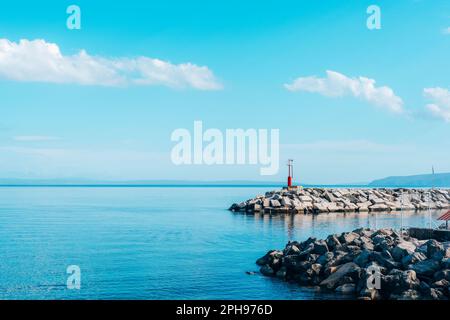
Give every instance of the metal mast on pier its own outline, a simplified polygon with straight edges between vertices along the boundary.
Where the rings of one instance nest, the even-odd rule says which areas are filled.
[[[293,170],[293,159],[288,159],[288,164],[287,162],[288,170],[288,179],[287,183],[288,187],[292,187]]]
[[[402,190],[401,199],[401,218],[400,235],[403,240],[403,213],[404,201],[404,197],[405,195],[403,191]]]

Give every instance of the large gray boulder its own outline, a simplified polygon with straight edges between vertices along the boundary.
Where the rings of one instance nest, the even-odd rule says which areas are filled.
[[[308,239],[303,242],[302,241],[301,247],[300,245],[301,250],[307,250],[309,248],[313,249],[313,245],[315,241],[316,243],[317,238],[313,237],[309,237]]]
[[[446,269],[450,269],[450,258],[444,258],[441,262],[441,264],[442,268]]]
[[[370,238],[366,236],[362,236],[358,239],[361,241],[361,248],[366,250],[373,251],[374,249],[374,245],[371,238]]]
[[[445,248],[444,258],[450,258],[450,243],[449,246]]]
[[[299,200],[302,202],[312,202],[313,199],[309,196],[305,195],[301,196],[300,195]]]
[[[439,288],[444,289],[449,287],[450,286],[450,282],[449,281],[445,279],[441,279],[441,280],[433,282],[431,285],[431,287],[435,288]]]
[[[326,253],[320,256],[316,261],[318,263],[322,265],[325,265],[334,258],[334,253],[332,252],[326,252]]]
[[[413,270],[420,276],[425,276],[429,277],[433,276],[436,271],[439,270],[440,266],[438,262],[434,260],[430,259],[422,261],[421,261],[413,265],[409,265],[409,269]]]
[[[407,241],[403,241],[399,243],[393,248],[392,253],[393,258],[397,261],[401,261],[404,257],[411,254],[415,252],[416,248],[416,246],[412,243]]]
[[[319,255],[322,255],[328,252],[329,251],[328,246],[325,240],[316,240],[318,241],[314,242],[314,248],[311,252]]]
[[[261,275],[262,273],[265,276],[274,276],[274,271],[269,265],[265,265],[260,268]]]
[[[373,234],[373,236],[381,235],[386,236],[391,236],[395,233],[394,232],[392,229],[388,228],[383,228],[376,230]]]
[[[353,242],[356,239],[360,237],[357,233],[351,232],[343,232],[339,238],[339,241],[343,244],[349,244]]]
[[[283,266],[276,272],[275,276],[278,278],[283,279],[286,277],[287,273],[287,268],[284,266]]]
[[[429,293],[429,297],[433,300],[448,300],[445,296],[445,290],[443,289],[434,288],[430,288]]]
[[[319,276],[320,273],[322,269],[322,265],[318,263],[313,263],[315,264],[312,264],[309,270],[308,270],[311,275]]]
[[[289,198],[285,197],[282,197],[281,201],[281,205],[283,206],[290,207],[292,203],[292,202]]]
[[[277,200],[270,200],[271,206],[275,208],[281,207],[281,205],[279,201]]]
[[[283,251],[283,253],[286,257],[286,255],[291,255],[300,253],[302,251],[299,248],[299,244],[297,243],[289,243],[285,248]]]
[[[372,253],[368,250],[362,250],[361,253],[352,261],[362,268],[366,266],[369,261],[371,254]]]
[[[283,257],[283,251],[277,250],[270,250],[262,257],[256,260],[256,264],[261,265],[259,266],[267,265],[271,265]]]
[[[335,289],[342,278],[348,275],[353,275],[351,274],[359,273],[361,269],[358,265],[352,262],[348,262],[348,263],[341,265],[337,270],[324,280],[320,283],[320,286],[323,286],[329,289]]]
[[[416,272],[413,270],[406,270],[401,273],[401,284],[402,288],[413,289],[418,289],[420,286],[420,280],[418,279],[417,278]]]
[[[431,259],[436,257],[436,255],[440,256],[440,258],[441,260],[444,256],[444,245],[439,242],[433,239],[432,239],[425,243],[427,250],[427,257]]]
[[[359,228],[352,231],[352,232],[356,233],[362,237],[370,238],[373,235],[374,231],[370,229],[366,228]]]
[[[398,292],[402,292],[406,289],[402,287],[401,281],[402,275],[402,271],[397,269],[394,269],[386,275],[382,275],[381,280],[381,291],[382,291],[384,295],[389,294],[395,292],[400,293]]]
[[[450,281],[450,269],[444,269],[446,270],[441,270],[436,272],[433,277],[434,279],[434,280],[438,281],[444,279],[448,281]]]
[[[415,272],[412,270],[408,270],[404,271],[397,269],[392,269],[388,275],[382,276],[381,290],[384,295],[388,295],[392,293],[396,294],[400,294],[403,292],[411,289],[416,290],[420,290],[421,286],[421,282],[417,277]]]
[[[419,252],[414,252],[404,257],[403,257],[402,261],[401,261],[404,268],[405,268],[410,265],[414,264],[421,261],[427,260],[427,256],[423,253]]]
[[[336,197],[329,192],[327,191],[326,190],[323,194],[323,197],[329,201],[330,202],[336,202]]]
[[[305,259],[308,257],[297,255],[288,255],[290,256],[285,256],[282,261],[283,261],[283,267],[284,265],[287,269],[287,270],[293,273],[298,273],[303,272],[309,268],[311,264],[310,262]]]
[[[398,268],[402,267],[400,263],[393,260],[392,258],[381,252],[375,252],[375,251],[371,253],[371,260],[373,260],[375,261],[389,270]]]
[[[337,235],[329,235],[326,239],[327,246],[328,246],[330,250],[333,250],[340,247],[342,245],[340,241],[339,240]]]
[[[229,210],[234,212],[236,211],[240,211],[240,208],[238,204],[237,203],[233,203],[230,207]]]

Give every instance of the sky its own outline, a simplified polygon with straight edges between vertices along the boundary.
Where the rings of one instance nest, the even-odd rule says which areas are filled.
[[[366,182],[387,176],[430,173],[433,165],[436,172],[450,172],[450,2],[444,0],[260,1],[129,1],[17,1],[0,4],[0,178],[43,179],[160,180],[248,180],[277,181],[286,179],[286,159],[294,159],[294,179],[296,183],[314,183],[329,184]],[[204,129],[279,129],[280,166],[277,175],[261,176],[259,164],[232,165],[208,164],[175,165],[170,156],[176,143],[170,139],[174,130],[185,128],[193,133],[194,121],[202,121]],[[76,4],[81,10],[81,29],[68,29],[66,8]],[[380,7],[381,28],[372,30],[367,27],[367,9],[371,4]]]

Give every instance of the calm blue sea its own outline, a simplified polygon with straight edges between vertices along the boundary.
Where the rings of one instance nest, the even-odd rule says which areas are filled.
[[[289,239],[303,240],[310,236],[323,237],[329,234],[364,227],[400,226],[400,214],[339,214],[280,216],[273,217],[236,214],[227,211],[229,205],[265,192],[268,188],[211,187],[52,187],[0,187],[0,299],[318,299],[335,298],[274,279],[265,278],[260,275],[247,275],[245,271],[257,271],[255,260],[271,248],[282,248]],[[81,290],[69,290],[66,285],[68,265],[78,265],[81,270]],[[429,220],[425,213],[407,213],[404,218],[405,225],[425,226]],[[435,218],[440,212],[432,212]]]

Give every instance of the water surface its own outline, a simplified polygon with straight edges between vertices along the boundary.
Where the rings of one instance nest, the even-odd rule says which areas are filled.
[[[189,187],[172,188],[162,187],[0,187],[0,299],[311,299],[336,298],[275,279],[244,273],[259,270],[254,261],[269,249],[282,248],[289,239],[303,240],[310,236],[320,237],[361,227],[401,227],[400,214],[336,214],[281,216],[268,216],[235,214],[226,210],[230,204],[264,193],[268,189],[261,187],[244,188],[222,187],[197,188]],[[66,286],[68,265],[78,265],[81,269],[81,290],[69,290]],[[403,225],[425,226],[430,222],[427,213],[404,213]],[[436,218],[440,212],[435,211],[431,214]]]

